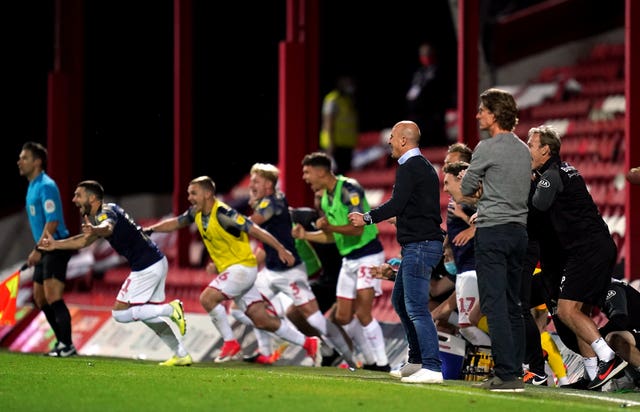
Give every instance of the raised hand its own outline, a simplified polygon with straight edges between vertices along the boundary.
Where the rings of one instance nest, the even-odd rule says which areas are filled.
[[[292,229],[292,236],[296,239],[304,239],[306,232],[305,228],[301,225],[302,224],[296,223]]]
[[[378,266],[371,266],[370,271],[372,276],[377,279],[390,279],[395,273],[392,267],[389,263],[384,263]]]
[[[95,226],[92,225],[87,215],[84,215],[83,220],[83,222],[81,226],[83,234],[90,236],[94,234]]]
[[[282,262],[287,264],[287,266],[292,267],[295,262],[295,257],[288,249],[278,250],[278,255],[280,259]]]
[[[51,251],[55,249],[55,242],[56,242],[52,235],[47,231],[45,230],[42,237],[37,246],[40,249],[48,251]]]
[[[364,226],[363,214],[358,212],[353,212],[349,213],[348,218],[351,224],[355,227],[359,227]]]
[[[320,230],[326,231],[329,225],[329,223],[326,217],[325,216],[318,218],[316,221],[316,227]]]

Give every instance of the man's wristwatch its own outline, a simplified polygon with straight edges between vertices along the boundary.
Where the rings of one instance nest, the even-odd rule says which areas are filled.
[[[365,224],[365,225],[369,225],[373,223],[369,212],[363,214],[363,220]]]

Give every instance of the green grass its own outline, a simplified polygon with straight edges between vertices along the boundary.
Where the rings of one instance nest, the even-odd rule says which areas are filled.
[[[405,411],[500,411],[593,411],[616,410],[626,406],[640,411],[640,393],[603,393],[528,386],[524,393],[494,393],[470,387],[471,382],[447,381],[442,385],[415,385],[403,384],[383,373],[360,370],[353,372],[344,369],[254,365],[236,361],[223,364],[201,363],[188,367],[159,367],[156,362],[136,360],[78,356],[64,359],[48,358],[39,354],[28,354],[0,351],[0,410],[4,412],[17,411],[155,411],[254,411],[261,412],[284,411],[308,412],[319,411],[383,411],[388,412]]]

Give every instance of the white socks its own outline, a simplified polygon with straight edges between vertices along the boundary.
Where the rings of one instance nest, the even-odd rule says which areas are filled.
[[[282,339],[300,346],[303,346],[306,340],[306,336],[296,329],[292,328],[285,322],[281,322],[280,327],[274,332],[278,337],[282,338]]]
[[[354,317],[350,323],[344,327],[347,332],[352,338],[360,350],[364,358],[364,363],[368,364],[372,364],[376,363],[376,356],[374,351],[369,342],[365,336],[364,332],[363,327],[357,318]]]
[[[587,373],[590,380],[594,379],[597,373],[598,365],[598,358],[596,357],[590,357],[588,358],[583,358],[583,362],[585,370]]]
[[[372,319],[372,321],[367,325],[363,327],[364,334],[367,340],[371,346],[374,352],[376,360],[376,364],[379,366],[384,366],[389,364],[388,357],[386,353],[386,349],[385,342],[381,327],[379,323],[376,319]]]
[[[124,310],[112,310],[112,315],[115,320],[121,323],[127,323],[140,320],[143,321],[150,319],[156,318],[161,316],[170,317],[173,312],[173,307],[168,304],[157,305],[155,304],[147,304],[143,305],[130,307]]]
[[[318,310],[306,319],[308,323],[318,331],[322,335],[327,335],[327,320],[322,314],[319,310]]]
[[[594,351],[600,360],[607,362],[614,358],[615,354],[613,350],[609,347],[604,338],[601,337],[592,343],[591,342],[591,347]]]
[[[178,357],[182,357],[187,356],[188,353],[184,347],[181,339],[177,336],[173,330],[164,320],[157,318],[158,322],[154,319],[145,321],[142,322],[151,329]]]
[[[226,309],[222,304],[218,304],[208,313],[214,325],[220,333],[224,341],[236,340],[228,320]]]

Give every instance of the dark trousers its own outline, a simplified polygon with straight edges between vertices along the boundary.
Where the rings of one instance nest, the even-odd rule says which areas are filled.
[[[529,371],[541,375],[545,375],[545,364],[540,337],[540,331],[531,312],[531,308],[544,302],[536,302],[535,304],[531,301],[533,273],[538,262],[540,254],[539,242],[529,239],[527,250],[523,264],[521,291],[520,297],[525,329],[525,351],[523,363],[529,364]],[[538,283],[536,287],[542,287]]]
[[[478,227],[475,236],[475,256],[481,309],[487,318],[494,362],[495,375],[504,381],[513,381],[522,375],[522,361],[524,357],[524,325],[520,298],[523,263],[527,248],[528,236],[524,225],[512,223],[487,227]]]

